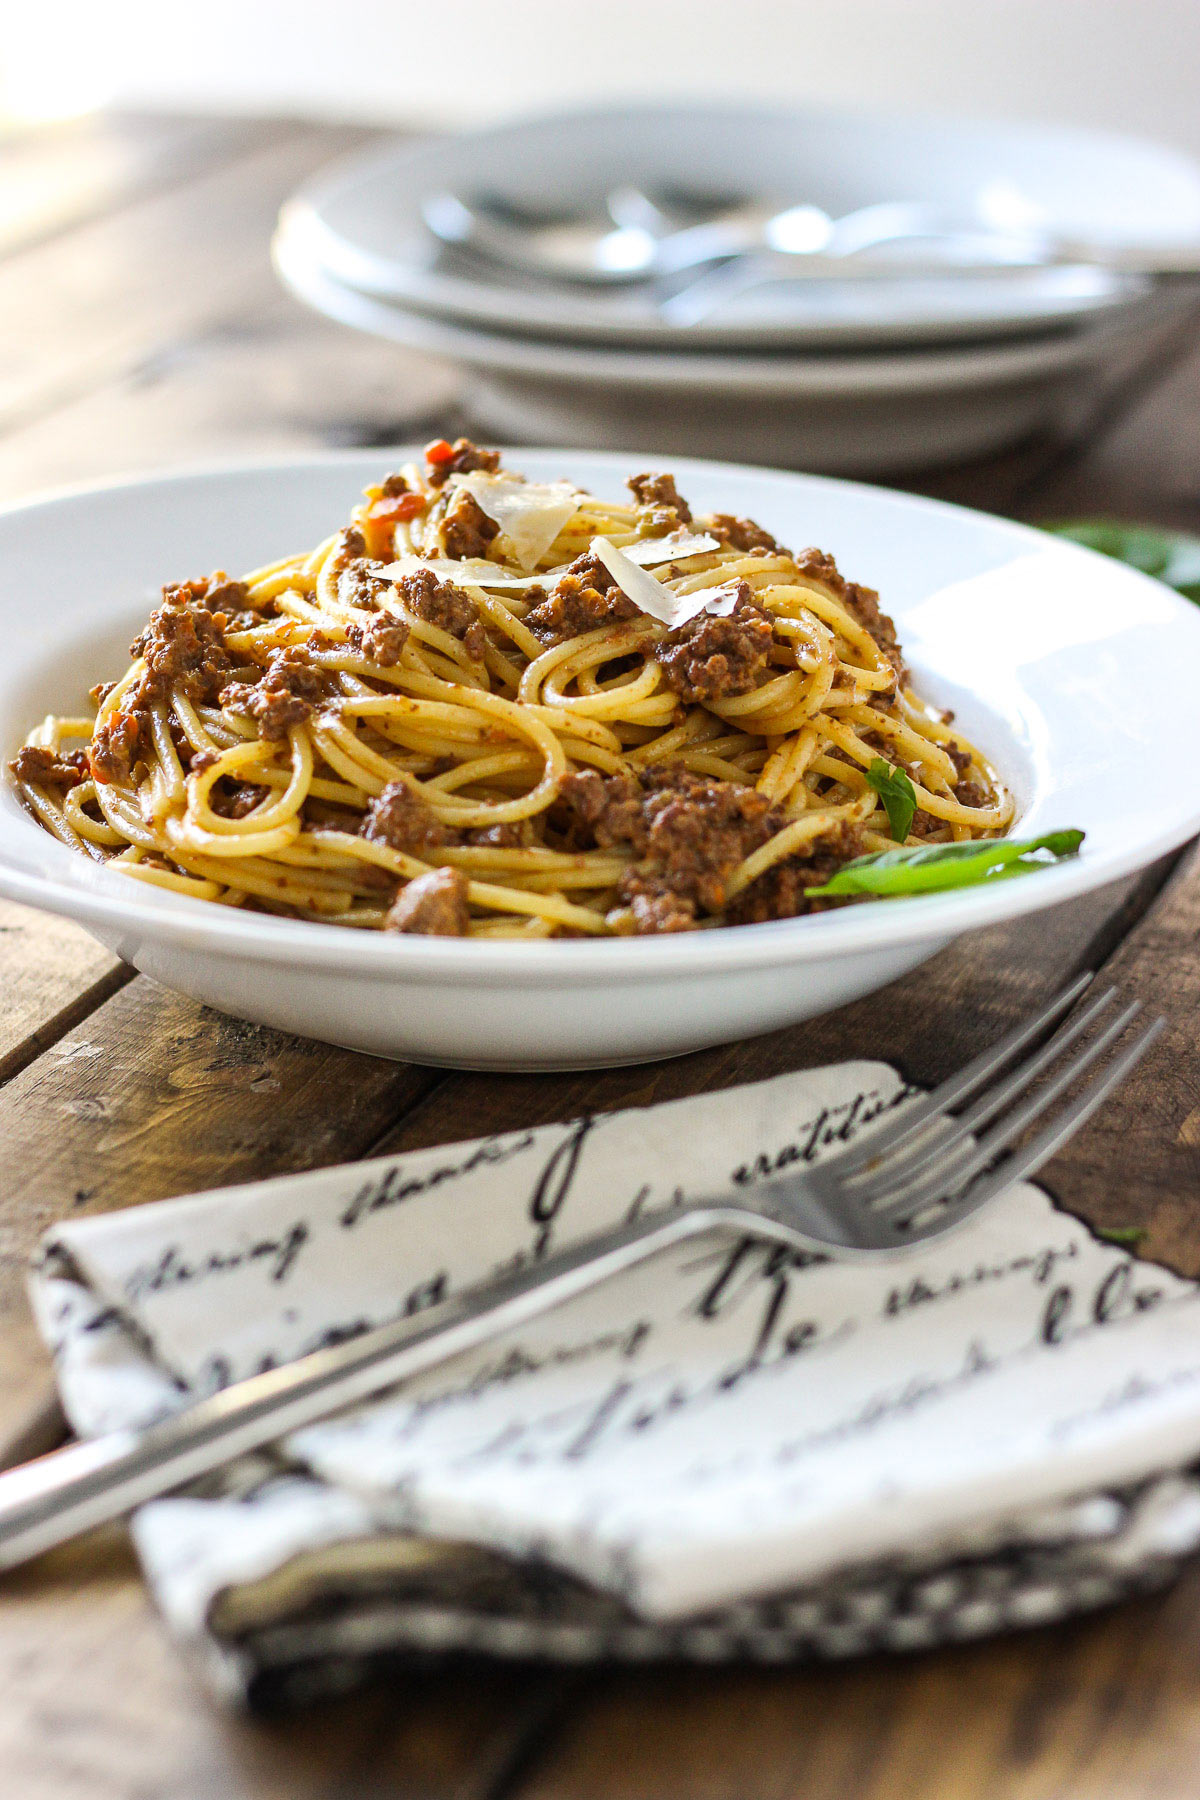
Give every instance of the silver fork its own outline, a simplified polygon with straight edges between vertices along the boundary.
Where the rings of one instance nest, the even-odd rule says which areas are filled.
[[[1141,1007],[1133,1001],[1099,1024],[1117,997],[1113,989],[1096,995],[1023,1060],[1015,1060],[1069,1012],[1092,978],[1087,974],[937,1088],[902,1108],[835,1158],[769,1183],[638,1218],[498,1279],[466,1289],[435,1307],[241,1382],[145,1430],[119,1432],[62,1450],[0,1476],[0,1568],[10,1567],[283,1437],[473,1348],[684,1239],[715,1229],[737,1231],[802,1251],[865,1259],[891,1259],[952,1231],[1016,1181],[1038,1169],[1102,1103],[1164,1028],[1161,1019],[1137,1030],[1087,1085],[1054,1111],[1074,1082],[1126,1033]]]

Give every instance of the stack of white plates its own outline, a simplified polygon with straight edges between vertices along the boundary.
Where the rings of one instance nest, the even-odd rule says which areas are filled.
[[[284,207],[273,250],[280,276],[303,300],[341,322],[458,363],[469,373],[463,399],[474,422],[494,436],[707,455],[849,473],[900,472],[992,451],[1044,427],[1077,424],[1098,395],[1159,346],[1196,305],[1196,287],[1128,271],[1141,257],[1200,243],[1200,168],[1168,150],[1124,138],[1063,128],[855,117],[741,105],[595,110],[519,123],[434,142],[398,143],[327,169]],[[438,195],[496,195],[531,214],[603,217],[607,195],[629,185],[644,191],[748,195],[766,206],[813,203],[835,218],[880,201],[915,201],[1011,230],[1015,225],[1111,249],[1123,269],[1075,264],[984,273],[777,282],[743,294],[696,324],[663,316],[660,289],[543,283],[443,247],[424,224],[423,207]]]

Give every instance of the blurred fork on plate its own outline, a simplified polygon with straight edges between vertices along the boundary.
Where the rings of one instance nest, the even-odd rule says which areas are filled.
[[[1098,1108],[1164,1029],[1161,1019],[1131,1031],[1141,1003],[1114,1008],[1115,990],[1099,993],[1067,1018],[1092,978],[1087,974],[933,1091],[903,1104],[840,1154],[798,1172],[640,1216],[518,1270],[452,1296],[435,1307],[238,1383],[145,1430],[119,1432],[68,1448],[0,1476],[0,1567],[10,1567],[276,1440],[373,1396],[454,1356],[468,1352],[679,1242],[714,1229],[746,1234],[802,1252],[875,1260],[902,1257],[955,1229],[1017,1181],[1035,1172]]]
[[[448,191],[428,195],[420,204],[425,226],[439,242],[534,280],[602,287],[659,284],[659,310],[675,324],[695,323],[719,298],[771,280],[798,281],[1017,276],[1048,267],[1083,265],[1131,274],[1200,276],[1200,243],[1124,246],[1076,237],[1035,218],[1002,223],[971,211],[916,201],[877,201],[836,217],[808,201],[780,208],[749,200],[710,198],[711,216],[704,216],[700,198],[688,223],[634,186],[613,190],[606,198],[607,219],[536,212],[494,193],[468,197]],[[681,293],[668,286],[682,278],[688,283]]]

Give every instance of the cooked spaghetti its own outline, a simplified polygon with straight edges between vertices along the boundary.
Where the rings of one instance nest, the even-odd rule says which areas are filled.
[[[753,521],[724,514],[695,518],[668,475],[633,477],[629,502],[601,500],[566,483],[534,484],[500,470],[498,456],[459,439],[369,489],[348,526],[316,547],[234,580],[221,573],[166,588],[118,681],[95,688],[96,716],[49,716],[10,765],[28,808],[62,842],[133,879],[212,902],[363,928],[484,938],[645,933],[764,921],[830,905],[810,892],[849,860],[872,850],[995,836],[1011,823],[1014,803],[987,761],[909,688],[894,630],[871,591],[844,580],[827,554],[787,551]]]

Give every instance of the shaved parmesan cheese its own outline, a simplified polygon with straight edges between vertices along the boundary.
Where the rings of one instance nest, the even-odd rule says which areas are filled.
[[[728,616],[733,612],[742,584],[736,579],[686,595],[677,595],[606,538],[595,537],[589,549],[608,570],[623,591],[640,610],[672,629],[705,612],[715,616]],[[510,570],[487,559],[422,558],[411,554],[379,569],[376,573],[397,580],[425,568],[440,581],[497,590],[527,590],[534,583],[549,589],[566,570],[566,566],[535,575]]]
[[[691,557],[720,548],[719,540],[707,534],[677,532],[664,537],[639,540],[624,547],[624,553],[631,561],[643,566],[652,566],[662,562]]]
[[[397,579],[424,569],[429,570],[437,580],[496,589],[527,589],[535,578],[531,575],[514,571],[487,559],[424,558],[411,555],[387,565],[379,573]],[[541,582],[552,580],[553,576],[536,577]]]
[[[590,553],[597,558],[613,577],[622,592],[643,612],[669,626],[674,624],[675,596],[653,576],[605,538],[597,536],[590,541]]]
[[[736,580],[685,595],[674,594],[645,569],[640,567],[623,551],[600,536],[591,540],[590,551],[608,570],[624,594],[641,610],[672,630],[705,612],[719,616],[729,616],[734,609],[743,584]]]
[[[739,579],[732,579],[718,586],[686,597],[681,604],[688,606],[694,601],[704,602],[686,614],[691,618],[701,611],[713,616],[731,616],[743,591],[743,582]]]
[[[471,472],[454,478],[454,487],[468,491],[480,507],[498,526],[511,547],[516,559],[524,569],[532,569],[551,547],[563,528],[579,509],[584,495],[568,481],[543,484],[530,483],[514,475]]]

